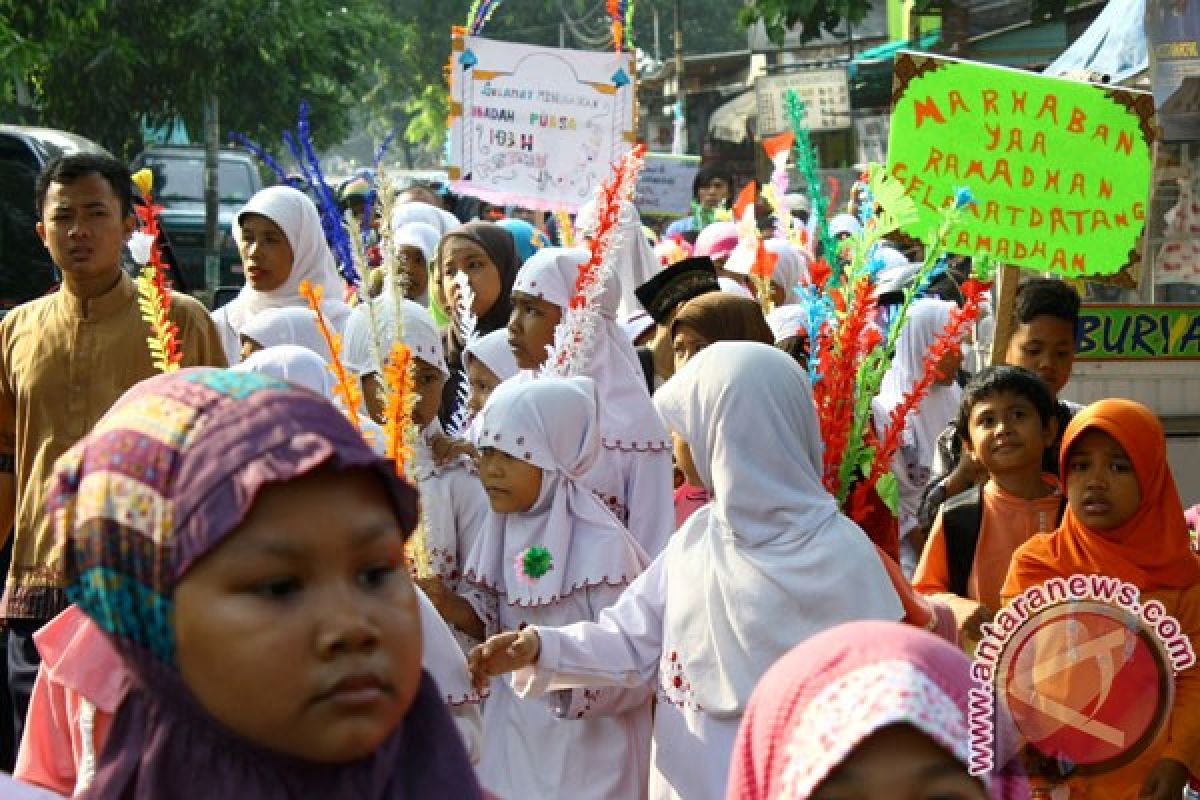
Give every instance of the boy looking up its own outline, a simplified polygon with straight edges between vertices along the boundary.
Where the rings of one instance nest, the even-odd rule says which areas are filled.
[[[936,596],[952,608],[962,639],[972,640],[978,637],[978,625],[989,620],[1001,606],[1001,591],[1014,551],[1036,533],[1055,529],[1061,509],[1061,498],[1055,477],[1043,470],[1043,454],[1060,436],[1055,399],[1043,380],[1020,367],[1000,366],[985,369],[965,387],[956,428],[962,432],[962,450],[987,472],[986,482],[949,500],[938,513],[913,579],[914,588],[923,594]]]
[[[1006,349],[1004,363],[1026,369],[1040,377],[1056,399],[1069,381],[1073,366],[1081,300],[1077,291],[1063,280],[1038,278],[1025,281],[1017,289],[1014,312],[1015,327]],[[986,478],[986,470],[960,447],[962,428],[954,422],[939,436],[937,450],[931,469],[932,477],[926,487],[917,515],[919,529],[928,530],[942,505]],[[1056,410],[1059,437],[1081,405],[1059,399]],[[1043,471],[1057,475],[1060,438],[1055,438],[1046,449],[1043,460]]]

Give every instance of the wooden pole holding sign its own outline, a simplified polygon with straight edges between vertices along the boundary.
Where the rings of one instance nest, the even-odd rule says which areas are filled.
[[[994,366],[1004,364],[1006,350],[1014,328],[1015,298],[1020,278],[1020,267],[1006,263],[997,272],[998,287],[995,314],[995,324],[991,350],[990,365]]]

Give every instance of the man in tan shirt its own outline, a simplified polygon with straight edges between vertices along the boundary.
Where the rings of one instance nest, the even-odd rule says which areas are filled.
[[[67,156],[50,163],[39,177],[37,230],[63,276],[61,290],[13,309],[0,323],[0,543],[11,529],[15,538],[12,561],[0,609],[8,632],[8,670],[19,739],[39,660],[32,634],[67,606],[61,545],[51,540],[45,509],[48,484],[56,459],[88,433],[120,395],[135,384],[157,373],[146,341],[151,332],[139,312],[135,285],[121,267],[122,249],[135,227],[130,173],[123,163],[107,157],[88,154]],[[225,366],[225,356],[211,319],[203,305],[189,296],[172,293],[171,317],[179,328],[184,366]]]

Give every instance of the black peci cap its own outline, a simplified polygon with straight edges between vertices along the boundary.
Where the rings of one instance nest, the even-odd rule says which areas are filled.
[[[667,267],[635,290],[636,297],[657,324],[664,325],[674,310],[682,303],[697,296],[720,289],[714,264],[708,255],[681,260]]]

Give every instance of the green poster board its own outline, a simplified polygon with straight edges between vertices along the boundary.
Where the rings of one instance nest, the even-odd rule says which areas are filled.
[[[1200,305],[1088,305],[1081,309],[1076,359],[1091,361],[1181,360],[1200,360]]]
[[[967,255],[988,252],[1002,262],[1070,277],[1085,275],[1111,276],[1139,262],[1151,183],[1154,108],[1151,94],[1042,76],[1008,68],[906,52],[896,58],[887,170],[902,183],[918,205],[920,219],[906,231],[922,238],[942,221],[938,210],[953,202],[957,188],[968,187],[977,201],[965,225],[949,240],[950,251]]]

